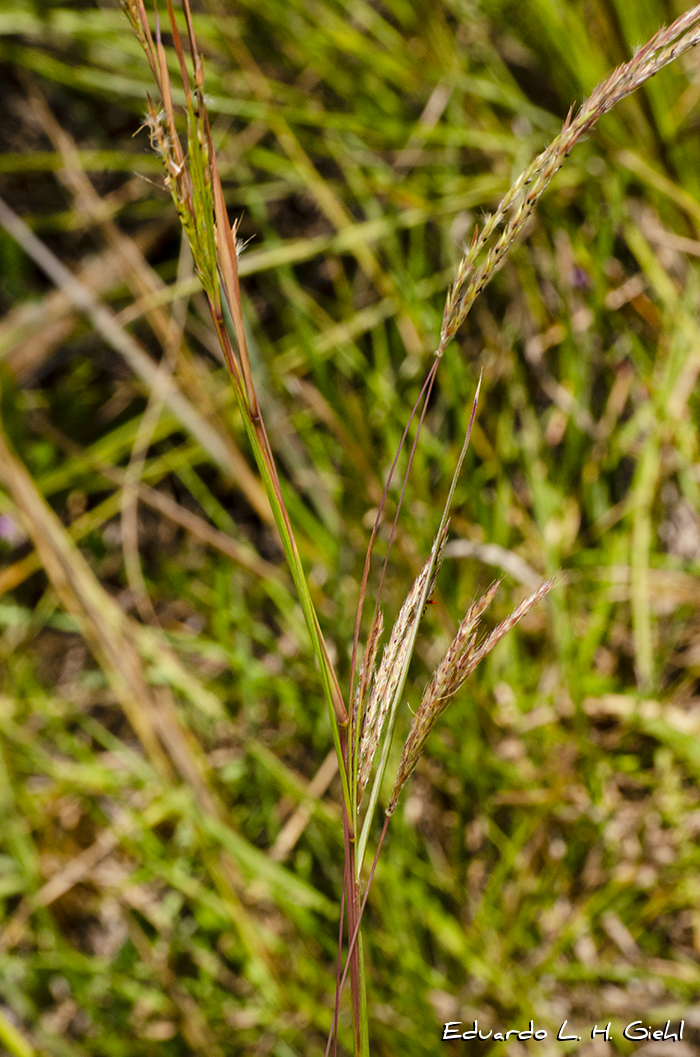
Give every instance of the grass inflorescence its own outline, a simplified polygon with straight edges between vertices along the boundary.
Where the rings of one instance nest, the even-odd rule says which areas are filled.
[[[445,1021],[544,1022],[677,1018],[697,987],[695,621],[700,504],[697,476],[697,173],[695,7],[660,31],[669,11],[594,2],[585,23],[576,5],[535,4],[526,22],[506,0],[484,6],[262,3],[155,17],[139,0],[127,2],[132,31],[117,10],[18,9],[2,23],[14,71],[2,169],[4,290],[0,528],[4,549],[1,805],[3,820],[0,1040],[9,1053],[274,1053],[434,1053]],[[147,138],[164,165],[160,181],[143,150]],[[132,141],[148,93],[146,132]]]

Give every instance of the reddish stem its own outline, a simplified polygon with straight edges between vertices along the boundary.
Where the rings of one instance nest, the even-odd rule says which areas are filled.
[[[384,579],[389,556],[404,495],[418,439],[420,435],[429,397],[433,386],[439,361],[436,357],[433,363],[411,412],[392,463],[375,520],[366,554],[357,612],[352,651],[349,701],[353,700],[354,681],[361,622],[373,549],[389,490],[397,464],[411,425],[425,396],[425,401],[405,476],[402,490],[393,525],[386,558],[384,563],[380,587],[375,604],[375,615],[377,609],[379,595]]]
[[[348,929],[350,938],[348,953],[344,970],[337,989],[336,1002],[336,1009],[332,1027],[329,1035],[325,1052],[325,1057],[329,1057],[331,1045],[334,1039],[337,1047],[337,1019],[339,1003],[355,950],[363,916],[380,853],[388,827],[390,816],[386,815],[375,855],[370,871],[364,896],[356,916],[354,928],[350,934],[350,924]],[[353,883],[356,899],[359,894],[359,888]]]

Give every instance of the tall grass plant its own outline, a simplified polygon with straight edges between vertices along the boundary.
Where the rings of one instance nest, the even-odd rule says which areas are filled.
[[[692,264],[696,221],[694,174],[674,142],[693,106],[692,64],[678,82],[673,103],[652,91],[620,114],[612,151],[587,145],[554,191],[563,220],[550,238],[533,209],[571,148],[611,108],[695,44],[699,14],[692,8],[603,81],[605,48],[544,1],[536,11],[551,35],[579,31],[582,52],[563,69],[590,96],[532,164],[525,156],[556,123],[519,83],[537,66],[528,33],[490,40],[496,9],[435,10],[419,28],[412,9],[255,7],[239,25],[222,9],[180,22],[170,7],[166,41],[141,4],[128,9],[162,99],[149,105],[147,125],[188,243],[165,276],[145,262],[160,221],[129,238],[111,217],[146,199],[133,181],[97,196],[84,168],[93,163],[54,117],[35,79],[24,74],[25,120],[54,146],[41,164],[57,171],[71,207],[34,232],[4,205],[0,222],[60,291],[41,308],[55,332],[38,331],[27,305],[6,317],[2,468],[7,546],[34,545],[3,572],[9,688],[5,699],[8,919],[2,938],[9,987],[3,1041],[16,1054],[160,1045],[218,1052],[318,1052],[327,1044],[381,1053],[410,1031],[409,1052],[433,1052],[444,1020],[594,1015],[604,993],[621,1015],[639,999],[627,982],[640,974],[667,1012],[696,980],[691,889],[694,747],[692,653],[696,508],[693,384],[697,375]],[[35,378],[57,343],[80,341],[76,311],[133,373],[105,399],[114,364],[74,354],[55,395]],[[52,229],[69,242],[82,223],[100,236],[137,306],[97,270],[65,268],[46,243]],[[92,57],[115,71],[100,87],[139,95],[144,68],[116,24]],[[45,18],[46,41],[98,42],[97,25],[56,7]],[[62,58],[19,44],[16,63],[67,82]],[[494,566],[521,586],[504,612],[490,583]],[[329,986],[340,891],[342,925],[335,1008]],[[252,45],[273,27],[280,36],[271,68]],[[474,72],[462,71],[454,33],[469,33]],[[480,661],[465,722],[465,701],[445,708]],[[547,624],[533,609],[562,568]],[[623,311],[636,313],[606,351],[601,337]],[[42,677],[52,635],[71,652]],[[143,549],[145,508],[157,512],[152,558]],[[380,601],[397,615],[383,653]],[[461,355],[448,347],[475,303]],[[502,195],[501,205],[481,222],[467,212]],[[5,31],[32,32],[30,8]],[[36,597],[33,575],[43,566],[50,589]],[[623,147],[625,127],[653,154]],[[20,296],[28,281],[15,264],[8,273]],[[94,84],[78,61],[70,84]],[[478,637],[490,602],[497,626]],[[337,1000],[349,970],[351,1009]],[[404,568],[415,582],[400,605]],[[473,402],[480,369],[487,398]],[[177,104],[187,123],[181,147]]]

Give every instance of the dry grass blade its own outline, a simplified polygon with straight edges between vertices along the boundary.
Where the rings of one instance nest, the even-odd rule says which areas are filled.
[[[62,166],[57,175],[72,196],[76,212],[98,225],[107,244],[113,251],[113,260],[124,274],[128,276],[135,295],[141,298],[153,298],[166,289],[165,285],[154,269],[150,267],[134,240],[123,233],[113,217],[109,205],[96,191],[82,164],[80,154],[74,139],[58,122],[34,79],[25,78],[28,99],[27,118],[41,129],[61,156]],[[179,345],[181,339],[176,316],[168,312],[160,305],[153,305],[148,312],[149,320],[162,345]]]
[[[250,546],[241,543],[211,525],[200,516],[177,503],[167,494],[141,482],[138,487],[139,500],[183,528],[194,536],[267,581],[284,582],[284,574],[282,570],[261,558]],[[14,589],[40,568],[41,562],[35,551],[3,568],[0,574],[0,595]],[[112,496],[97,508],[98,518],[91,511],[76,519],[68,528],[68,535],[76,542],[84,538],[94,527],[112,517],[118,510],[118,496]],[[105,477],[121,486],[124,481],[124,472],[117,468],[101,466],[100,471]],[[142,632],[146,632],[146,628],[142,626]]]
[[[269,852],[270,859],[275,862],[283,862],[291,853],[312,816],[317,803],[326,791],[338,771],[338,759],[333,749],[327,755],[323,763],[314,777],[308,785],[305,798],[283,826]]]
[[[47,907],[60,898],[76,884],[83,880],[97,864],[109,855],[118,845],[120,839],[128,830],[123,817],[117,826],[104,829],[94,843],[75,856],[56,874],[49,879],[32,897],[21,902],[0,935],[0,949],[6,952],[19,943],[24,936],[28,922],[33,911],[41,907]]]
[[[200,746],[179,720],[170,688],[166,686],[150,686],[139,647],[147,653],[154,647],[148,640],[148,629],[142,629],[123,613],[100,584],[86,561],[38,490],[25,468],[12,451],[0,426],[0,480],[15,503],[53,587],[62,605],[73,618],[106,676],[133,729],[164,782],[171,783],[176,772],[191,787],[200,810],[218,820],[224,816],[221,807],[208,782],[209,766]],[[229,855],[225,853],[207,864],[220,888],[244,944],[263,984],[272,992],[276,990],[266,953],[242,903],[238,891],[240,879],[237,867]],[[175,659],[165,656],[166,666]]]
[[[12,452],[5,436],[0,431],[0,478],[19,511],[45,570],[63,606],[72,615],[102,667],[136,734],[162,777],[169,780],[172,772],[158,737],[154,708],[147,707],[151,697],[142,669],[141,661],[126,629],[127,618],[105,592],[75,544],[71,541],[57,517],[44,501],[26,470]]]
[[[158,366],[145,351],[138,341],[119,325],[113,313],[96,298],[94,294],[69,271],[33,233],[21,219],[0,198],[0,223],[70,300],[77,309],[88,317],[98,333],[113,349],[121,355],[137,376],[151,388],[158,383]],[[241,456],[232,459],[231,447],[192,404],[172,379],[164,390],[163,402],[220,468],[228,475],[243,465],[254,483],[246,493],[266,520],[270,520],[270,511],[264,495]]]
[[[47,505],[24,467],[14,455],[4,434],[0,430],[0,478],[17,507],[45,570],[64,608],[71,614],[103,670],[131,725],[163,780],[169,782],[173,777],[172,762],[179,773],[192,787],[203,811],[219,814],[207,781],[208,766],[201,751],[178,721],[169,687],[149,685],[140,647],[148,650],[147,633],[126,616],[106,592],[52,510]]]
[[[544,582],[531,594],[477,647],[476,641],[478,624],[481,616],[492,600],[501,581],[495,582],[475,604],[470,607],[444,657],[436,669],[425,691],[420,705],[416,713],[406,741],[389,803],[387,809],[387,816],[393,814],[403,787],[417,764],[428,736],[452,698],[478,664],[511,629],[551,590],[555,583],[554,577]]]
[[[20,303],[10,310],[0,322],[0,357],[13,373],[20,384],[26,383],[49,358],[56,348],[75,331],[79,317],[72,302],[61,289],[54,289],[47,292],[36,301]],[[86,255],[76,270],[74,277],[97,298],[107,297],[117,282],[126,281],[126,271],[122,260],[116,261],[111,248],[99,253]],[[162,235],[165,225],[160,220],[134,235],[133,242],[141,254],[150,251]]]

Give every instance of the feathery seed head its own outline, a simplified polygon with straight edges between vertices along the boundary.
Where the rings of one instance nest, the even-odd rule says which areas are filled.
[[[421,618],[425,600],[430,594],[437,578],[446,537],[446,527],[439,544],[435,560],[431,557],[426,563],[411,588],[400,610],[374,680],[365,712],[361,719],[357,787],[358,806],[361,801],[370,773],[372,764],[385,722],[403,674],[409,652],[412,648],[414,627]],[[376,655],[377,633],[373,647]]]
[[[492,600],[501,582],[496,581],[466,613],[453,640],[427,686],[407,737],[387,811],[387,815],[393,814],[402,789],[417,764],[429,734],[454,695],[478,664],[494,647],[499,640],[536,604],[553,588],[555,580],[551,579],[544,582],[515,609],[481,644],[477,647],[477,629],[480,617]]]
[[[476,298],[503,262],[511,246],[521,233],[543,193],[581,136],[618,102],[632,93],[662,68],[700,42],[700,4],[679,17],[670,27],[662,29],[641,48],[630,61],[616,69],[581,105],[575,115],[572,107],[560,133],[541,154],[536,157],[510,188],[494,213],[486,218],[480,235],[475,237],[459,265],[455,279],[446,301],[437,356],[441,357],[469,312]],[[487,244],[499,229],[500,233],[488,249]]]

